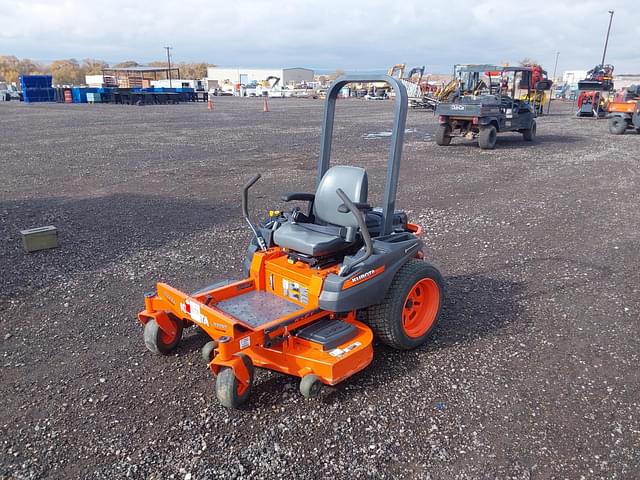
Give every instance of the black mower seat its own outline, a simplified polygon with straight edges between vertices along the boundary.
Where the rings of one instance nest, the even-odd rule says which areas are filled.
[[[343,203],[335,191],[340,187],[353,202],[366,204],[368,193],[368,180],[366,171],[360,167],[344,166],[336,166],[329,169],[324,175],[318,186],[313,202],[313,217],[317,223],[296,223],[286,222],[275,231],[273,238],[276,245],[307,255],[318,257],[330,255],[341,251],[350,246],[353,242],[346,241],[346,237],[357,238],[355,234],[348,235],[348,231],[357,229],[357,222],[352,213],[339,212],[338,207]]]
[[[305,228],[304,224],[295,223],[297,224],[286,223],[277,229],[274,235],[274,240],[277,245],[308,255],[315,257],[323,257],[341,251],[351,244],[345,241],[341,236],[334,235],[313,231]]]

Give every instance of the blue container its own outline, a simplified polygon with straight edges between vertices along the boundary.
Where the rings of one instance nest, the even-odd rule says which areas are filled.
[[[55,88],[30,88],[23,90],[23,99],[25,103],[55,102]]]
[[[189,87],[182,87],[174,89],[179,93],[190,93],[194,92],[194,89]]]
[[[23,91],[29,89],[36,88],[34,89],[51,88],[52,84],[52,75],[24,75],[19,77],[21,88]]]
[[[71,92],[72,90],[72,97],[73,103],[87,103],[87,93],[97,93],[98,88],[94,87],[72,87]]]

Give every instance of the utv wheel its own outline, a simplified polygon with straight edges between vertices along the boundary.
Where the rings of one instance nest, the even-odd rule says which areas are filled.
[[[435,138],[437,145],[442,146],[446,146],[450,145],[451,141],[451,127],[448,125],[439,125],[436,134]]]
[[[319,396],[322,390],[322,383],[317,375],[309,374],[303,376],[300,383],[300,391],[302,395],[306,398],[311,398]]]
[[[608,124],[610,133],[618,135],[622,134],[626,131],[627,127],[626,120],[618,116],[610,118]]]
[[[523,130],[523,137],[524,141],[528,141],[530,142],[534,140],[536,135],[536,123],[534,119],[531,124],[530,128]]]
[[[147,322],[144,328],[144,340],[146,348],[155,354],[164,355],[169,353],[177,346],[181,339],[183,330],[183,324],[181,320],[169,317],[171,322],[173,322],[176,328],[176,333],[173,337],[162,330],[155,319],[152,319]]]
[[[215,350],[218,346],[218,342],[214,341],[209,341],[203,346],[201,350],[201,354],[203,359],[207,365],[212,361],[215,355]]]
[[[227,408],[237,408],[246,402],[250,395],[254,376],[254,368],[251,360],[246,354],[238,353],[237,355],[241,357],[249,373],[249,382],[246,386],[241,384],[237,379],[232,368],[225,367],[218,373],[216,381],[216,395],[220,403]]]
[[[497,131],[494,125],[489,125],[491,126],[481,128],[479,133],[478,142],[481,149],[494,149],[496,144],[497,136]]]
[[[441,275],[435,267],[421,260],[411,260],[397,272],[385,297],[381,303],[368,309],[368,323],[378,338],[384,343],[394,348],[407,350],[417,347],[425,342],[438,320],[442,306],[444,294],[444,283]]]

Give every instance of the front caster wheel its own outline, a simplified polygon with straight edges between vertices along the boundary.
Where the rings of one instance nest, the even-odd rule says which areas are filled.
[[[169,319],[175,326],[175,334],[171,335],[162,330],[155,319],[152,319],[147,322],[144,328],[144,340],[146,348],[155,354],[161,355],[165,355],[169,353],[177,346],[181,339],[183,331],[183,322],[170,316]]]
[[[236,354],[241,357],[249,373],[249,381],[247,385],[243,385],[236,377],[232,368],[225,367],[218,373],[216,381],[216,395],[221,404],[228,408],[237,408],[247,401],[250,395],[252,385],[254,376],[254,369],[252,361],[246,354]]]
[[[215,355],[215,350],[218,346],[218,342],[214,341],[209,341],[202,347],[201,352],[202,357],[204,361],[208,364],[212,361]]]
[[[300,383],[300,391],[302,395],[306,398],[311,398],[319,396],[322,390],[322,383],[317,375],[312,374],[308,374],[303,376]]]

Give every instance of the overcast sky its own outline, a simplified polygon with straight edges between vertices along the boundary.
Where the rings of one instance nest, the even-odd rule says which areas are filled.
[[[174,61],[205,61],[223,66],[300,66],[321,69],[341,68],[348,70],[385,69],[396,63],[406,63],[410,66],[426,65],[429,72],[444,73],[455,63],[516,63],[524,57],[536,58],[551,74],[556,51],[560,52],[558,71],[589,68],[600,62],[609,15],[606,10],[615,10],[606,63],[615,64],[617,73],[640,73],[640,0],[553,1],[541,0],[458,0],[454,1],[398,0],[393,1],[281,0],[275,2],[252,0],[112,0],[105,2],[74,0],[45,1],[25,0],[0,0],[0,53],[46,61],[61,58],[98,58],[113,62],[132,59],[143,62],[164,58],[164,45],[172,45]]]

